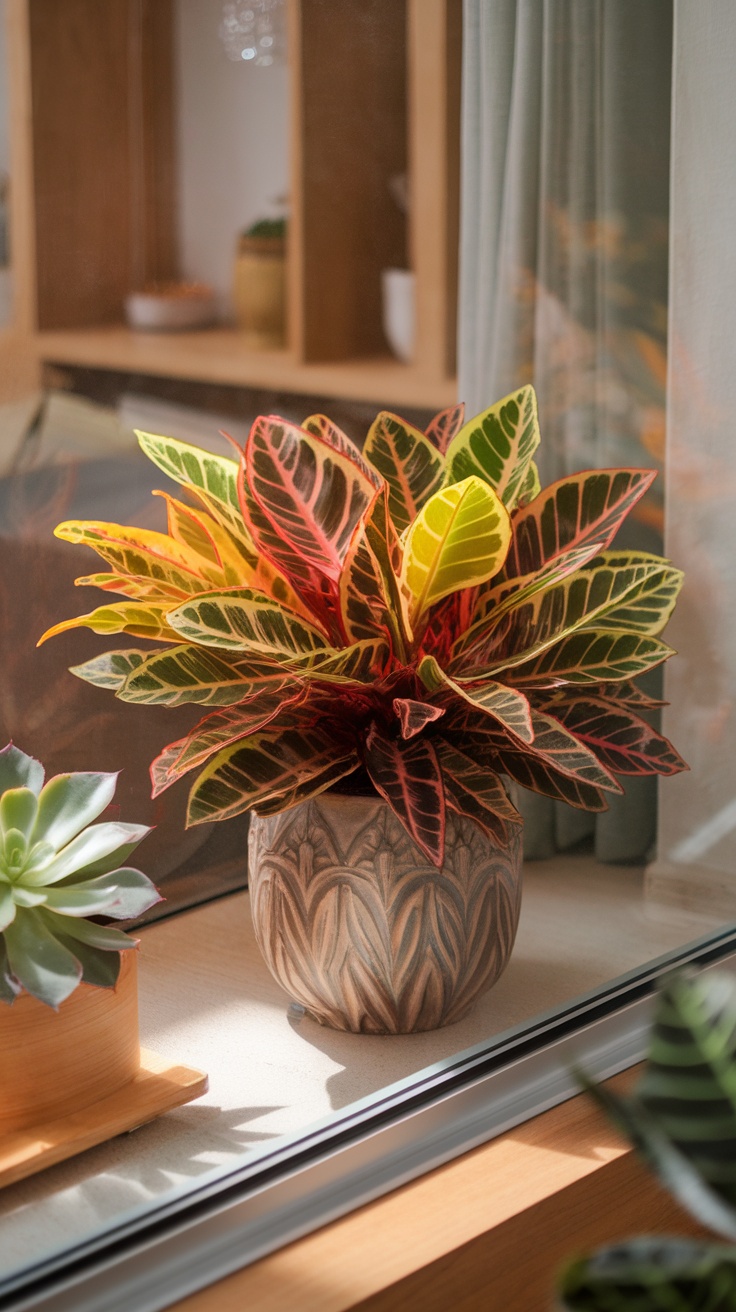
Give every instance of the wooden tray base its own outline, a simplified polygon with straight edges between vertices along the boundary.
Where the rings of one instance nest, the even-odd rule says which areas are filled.
[[[123,1133],[137,1128],[165,1112],[199,1097],[207,1091],[208,1079],[205,1074],[182,1066],[171,1066],[166,1060],[147,1050],[141,1050],[141,1067],[133,1080],[98,1102],[55,1121],[50,1121],[0,1135],[0,1187],[4,1187]]]

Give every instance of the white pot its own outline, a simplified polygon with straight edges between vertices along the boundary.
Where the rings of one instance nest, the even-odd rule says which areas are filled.
[[[410,270],[390,268],[381,272],[382,290],[383,330],[391,348],[396,356],[405,363],[411,363],[414,355],[415,335],[415,274]]]

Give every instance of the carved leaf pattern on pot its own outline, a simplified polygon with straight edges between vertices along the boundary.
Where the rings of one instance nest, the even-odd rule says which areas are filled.
[[[509,848],[494,847],[476,825],[461,816],[449,816],[446,861],[439,872],[423,856],[382,800],[326,795],[273,817],[252,817],[249,846],[251,904],[257,940],[268,966],[281,985],[318,1020],[332,1028],[368,1033],[405,1033],[436,1028],[462,1018],[478,995],[498,979],[513,946],[520,905],[520,831],[515,833]]]

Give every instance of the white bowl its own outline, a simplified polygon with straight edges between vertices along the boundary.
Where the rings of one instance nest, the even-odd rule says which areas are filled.
[[[129,294],[125,300],[126,319],[132,329],[147,331],[184,330],[207,326],[214,322],[216,315],[216,301],[212,291],[204,291],[200,294],[181,294],[161,292],[137,292]]]

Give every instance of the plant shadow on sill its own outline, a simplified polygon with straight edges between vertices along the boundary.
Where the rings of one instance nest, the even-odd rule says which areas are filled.
[[[69,1185],[74,1187],[79,1207],[92,1212],[99,1221],[117,1217],[125,1210],[166,1192],[178,1176],[194,1179],[218,1168],[215,1161],[203,1159],[208,1155],[219,1154],[230,1158],[279,1135],[241,1128],[263,1116],[282,1110],[279,1106],[255,1106],[224,1109],[200,1104],[190,1104],[45,1171],[43,1175],[46,1207],[53,1206],[54,1194],[60,1194],[59,1207],[69,1208]],[[0,1218],[38,1204],[38,1176],[31,1177],[0,1192]],[[131,1135],[135,1137],[136,1152],[132,1160],[128,1149]]]

